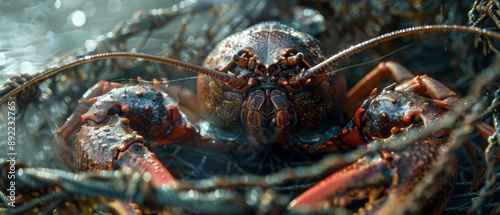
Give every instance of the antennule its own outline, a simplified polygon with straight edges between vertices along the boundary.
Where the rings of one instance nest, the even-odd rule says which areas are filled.
[[[226,83],[230,83],[234,85],[240,85],[244,80],[234,75],[229,74],[206,68],[181,61],[150,54],[140,53],[116,52],[114,53],[103,53],[92,55],[88,55],[69,62],[63,65],[58,65],[40,73],[19,87],[11,91],[2,97],[0,99],[0,104],[4,103],[9,98],[31,85],[44,79],[52,76],[62,71],[75,66],[95,61],[118,58],[129,59],[135,59],[139,58],[145,60],[173,66],[185,69],[217,79]]]
[[[494,39],[500,40],[500,34],[498,33],[475,27],[462,26],[458,25],[428,25],[424,26],[420,26],[408,28],[384,34],[350,47],[336,54],[324,61],[290,78],[288,82],[295,88],[301,87],[307,83],[307,80],[312,78],[312,76],[317,75],[325,74],[327,69],[338,63],[340,61],[369,48],[387,41],[398,38],[414,34],[426,32],[452,31],[472,33]]]

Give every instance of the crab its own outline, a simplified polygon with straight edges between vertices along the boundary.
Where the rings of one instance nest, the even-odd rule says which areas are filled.
[[[346,95],[344,78],[341,72],[329,68],[339,60],[366,47],[365,43],[327,59],[319,43],[312,37],[275,22],[266,22],[250,28],[221,42],[205,61],[205,69],[174,61],[164,61],[153,56],[116,53],[90,56],[69,66],[99,58],[131,57],[157,61],[199,72],[197,101],[190,99],[194,104],[179,102],[189,100],[182,92],[175,100],[176,94],[153,79],[153,86],[142,83],[133,87],[102,81],[86,93],[77,110],[55,134],[64,158],[73,157],[68,163],[80,176],[92,171],[105,173],[109,170],[121,171],[142,181],[134,183],[144,193],[150,189],[153,195],[144,194],[147,202],[129,194],[123,198],[132,200],[141,207],[161,208],[172,206],[167,200],[152,198],[166,189],[181,192],[186,188],[191,192],[215,189],[214,193],[228,190],[242,192],[259,188],[275,188],[292,183],[287,179],[275,179],[287,175],[291,178],[312,180],[315,185],[303,192],[296,189],[281,210],[294,212],[311,210],[316,211],[333,207],[351,207],[361,213],[369,213],[442,211],[451,194],[456,174],[456,161],[450,156],[443,156],[443,151],[456,145],[450,138],[453,124],[434,126],[430,123],[449,120],[461,121],[451,109],[463,110],[458,95],[437,81],[424,75],[415,77],[395,62],[382,62],[368,77],[393,75],[399,84],[384,89],[380,94],[372,90],[377,81],[363,82]],[[206,178],[194,187],[185,178],[193,177],[185,167],[176,167],[180,162],[164,161],[160,157],[163,152],[172,153],[177,149],[204,150],[200,169],[209,175],[193,179]],[[344,157],[344,161],[334,169],[318,171],[320,165],[311,164],[317,161],[324,162],[331,155]],[[470,31],[496,38],[498,35],[472,28],[440,26],[434,28]],[[431,173],[441,157],[445,157],[451,166],[441,173]],[[368,200],[364,207],[350,206],[351,197]],[[481,124],[484,136],[493,135],[492,128]],[[263,34],[281,43],[262,43]],[[428,27],[404,30],[402,34],[433,28]],[[349,158],[348,153],[362,149],[361,155]],[[71,146],[72,133],[79,128],[75,144]],[[425,185],[430,188],[426,196],[418,196]],[[285,162],[272,165],[269,155]],[[416,208],[408,203],[416,199],[420,207]],[[35,178],[53,182],[39,173]],[[193,123],[192,119],[200,116],[204,120]],[[135,206],[131,206],[129,212],[135,212]],[[59,180],[67,180],[58,173]],[[250,161],[261,160],[258,165]]]

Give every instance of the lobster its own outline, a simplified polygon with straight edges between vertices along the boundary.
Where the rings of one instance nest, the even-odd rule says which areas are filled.
[[[460,118],[444,111],[460,105],[457,94],[427,76],[418,76],[414,78],[398,65],[392,62],[382,63],[372,74],[391,73],[403,83],[397,87],[387,88],[379,95],[375,92],[355,112],[352,120],[343,128],[341,109],[344,105],[345,83],[341,72],[328,70],[334,63],[383,40],[406,35],[413,32],[452,30],[470,31],[497,39],[497,34],[478,29],[455,26],[426,26],[384,35],[346,50],[328,59],[312,37],[276,23],[265,22],[224,40],[206,60],[205,65],[216,70],[197,67],[182,62],[155,58],[147,55],[118,53],[89,56],[31,79],[2,98],[2,102],[37,82],[70,67],[96,59],[126,57],[153,60],[203,73],[198,79],[198,97],[203,107],[200,114],[208,121],[197,125],[190,122],[182,107],[178,106],[161,90],[162,86],[155,82],[154,87],[102,83],[85,95],[78,110],[57,133],[56,137],[64,149],[68,145],[65,140],[72,135],[66,128],[78,126],[79,116],[83,115],[83,124],[74,147],[75,171],[100,170],[118,169],[143,183],[132,183],[146,196],[125,194],[120,198],[133,199],[138,204],[153,207],[171,205],[166,198],[151,198],[156,195],[165,195],[165,185],[177,192],[187,192],[192,201],[203,199],[192,190],[213,190],[226,192],[255,187],[265,188],[285,184],[289,178],[317,178],[322,174],[335,173],[292,200],[280,210],[329,209],[331,204],[346,207],[351,199],[346,196],[363,198],[370,193],[370,202],[358,212],[382,212],[395,210],[395,202],[406,204],[403,210],[416,212],[430,210],[441,211],[449,196],[456,173],[452,167],[441,173],[430,173],[441,177],[431,185],[425,174],[438,164],[438,157],[455,164],[451,156],[441,156],[439,151],[460,144],[449,140],[451,125],[439,126],[434,133],[427,135],[431,122],[441,118],[453,120]],[[196,186],[174,179],[176,174],[185,174],[185,170],[166,168],[147,150],[145,139],[157,146],[167,144],[163,148],[168,151],[172,145],[203,147],[211,153],[222,151],[229,156],[218,163],[235,162],[240,171],[264,176],[229,175],[232,180],[219,176],[203,180]],[[325,154],[344,157],[336,169],[321,170],[321,164],[306,167],[292,163],[293,168],[267,167],[248,165],[241,161],[245,150],[261,152],[268,150],[281,159],[296,159],[300,153],[310,153],[323,163],[328,160]],[[352,157],[336,154],[349,152],[355,147],[367,145],[368,149],[360,155]],[[260,43],[261,33],[276,41],[283,37],[290,44]],[[39,173],[34,176],[45,183],[59,184]],[[419,137],[404,144],[396,140],[413,135]],[[416,208],[407,204],[416,198],[422,207]],[[104,95],[94,98],[89,97],[96,91]],[[361,94],[368,94],[373,87],[366,87]],[[495,143],[492,139],[489,147],[494,154]],[[430,193],[421,198],[419,189]],[[266,155],[257,153],[257,159],[263,159]],[[321,104],[319,110],[309,104]],[[58,173],[58,181],[66,176]],[[425,191],[425,185],[433,188]],[[224,174],[235,174],[231,170]],[[145,176],[138,178],[137,172]],[[220,198],[230,198],[228,194]]]

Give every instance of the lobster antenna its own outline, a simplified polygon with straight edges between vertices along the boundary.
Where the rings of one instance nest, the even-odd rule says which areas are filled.
[[[0,104],[4,103],[9,98],[31,85],[54,75],[62,71],[75,66],[95,61],[118,58],[125,59],[136,59],[138,58],[149,61],[177,67],[192,71],[197,73],[206,75],[224,82],[231,86],[238,86],[247,82],[234,75],[195,65],[185,62],[164,57],[148,54],[140,53],[116,52],[114,53],[103,53],[92,55],[88,55],[69,62],[63,65],[59,65],[54,68],[50,68],[44,72],[41,73],[8,93],[0,98]]]
[[[474,33],[478,35],[500,40],[500,34],[495,32],[480,28],[456,25],[428,25],[424,26],[420,26],[408,28],[384,34],[350,47],[336,54],[324,61],[302,72],[295,75],[289,79],[289,84],[295,88],[303,86],[315,75],[327,74],[326,70],[342,60],[347,58],[364,50],[387,41],[406,36],[419,33],[428,32],[451,31]]]

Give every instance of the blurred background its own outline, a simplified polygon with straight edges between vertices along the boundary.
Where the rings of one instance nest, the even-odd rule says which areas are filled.
[[[112,0],[108,1],[60,0],[25,1],[3,0],[0,3],[0,59],[1,79],[3,80],[19,72],[34,74],[44,65],[58,58],[81,50],[92,45],[87,41],[95,39],[99,36],[111,31],[119,23],[130,19],[136,11],[171,6],[163,1],[140,1],[134,0],[130,1]]]

